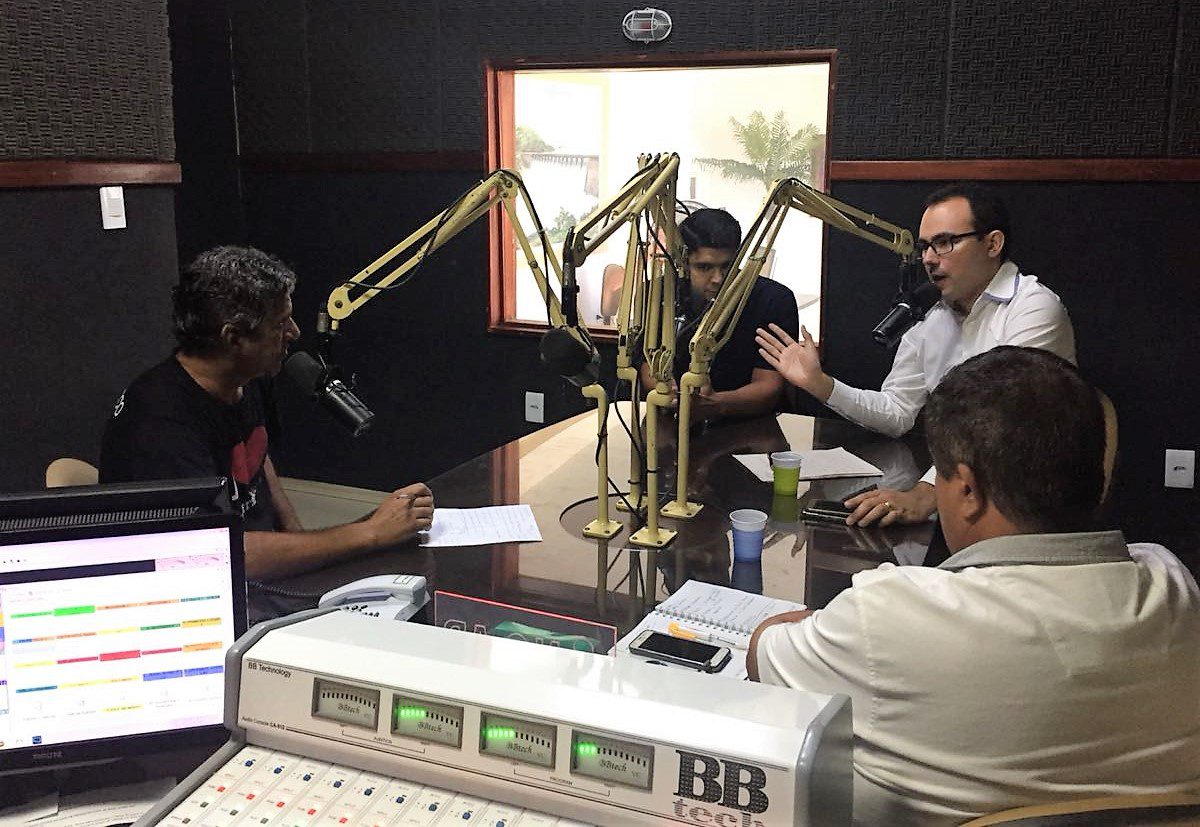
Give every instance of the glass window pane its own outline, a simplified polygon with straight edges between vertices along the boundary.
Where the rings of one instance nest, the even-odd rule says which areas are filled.
[[[514,112],[516,163],[559,255],[565,231],[619,189],[634,171],[640,153],[677,152],[681,157],[677,198],[690,204],[727,209],[747,229],[760,210],[769,185],[774,179],[794,175],[823,190],[828,109],[829,66],[826,62],[739,67],[514,71]],[[821,221],[794,211],[786,219],[764,273],[791,287],[797,298],[802,322],[818,336],[823,231]],[[580,318],[595,326],[611,321],[614,279],[611,265],[623,266],[628,233],[622,229],[594,254],[580,271]],[[517,256],[516,319],[545,322],[545,305],[521,255]]]

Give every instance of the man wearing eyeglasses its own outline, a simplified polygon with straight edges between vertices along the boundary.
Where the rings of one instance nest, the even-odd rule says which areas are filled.
[[[803,327],[800,341],[773,327],[756,331],[761,355],[787,379],[850,420],[890,436],[898,436],[910,430],[929,395],[950,369],[971,357],[1003,344],[1045,349],[1073,362],[1076,358],[1073,329],[1067,312],[1057,295],[1031,275],[1022,272],[1011,258],[1012,243],[1008,210],[996,194],[976,183],[955,183],[936,190],[926,200],[916,247],[930,280],[941,290],[941,300],[901,340],[890,372],[879,391],[852,388],[823,372],[814,340]],[[879,489],[849,499],[845,505],[854,509],[846,522],[861,525],[924,521],[935,511],[932,469],[916,486],[906,491]]]

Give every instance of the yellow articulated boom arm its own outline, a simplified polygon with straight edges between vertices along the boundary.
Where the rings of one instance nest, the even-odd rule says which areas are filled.
[[[785,218],[794,210],[808,214],[835,228],[890,250],[899,256],[902,262],[907,261],[913,253],[913,239],[910,231],[814,189],[796,178],[787,178],[775,182],[733,261],[728,275],[715,301],[702,318],[690,342],[691,357],[688,371],[680,380],[678,463],[676,498],[662,510],[667,516],[689,517],[700,511],[700,506],[687,502],[688,434],[691,394],[707,382],[711,363],[716,354],[732,335],[766,259],[773,246]]]
[[[548,281],[551,275],[557,284],[562,285],[562,269],[542,228],[532,201],[519,174],[506,169],[498,169],[425,224],[349,279],[335,287],[328,297],[325,311],[318,319],[318,332],[331,335],[336,333],[341,322],[382,292],[402,285],[428,256],[499,204],[505,212],[547,307],[550,327],[562,331],[589,353],[589,360],[597,355],[585,326],[567,324],[560,300]],[[548,274],[539,260],[519,217],[519,202],[533,219],[546,267],[553,272]]]
[[[564,297],[573,292],[574,273],[597,248],[623,226],[629,224],[629,240],[616,320],[618,334],[617,377],[630,383],[634,421],[629,501],[636,510],[641,500],[642,454],[645,458],[646,494],[652,504],[657,500],[656,408],[670,405],[672,397],[670,385],[675,342],[675,294],[684,251],[675,220],[675,198],[679,161],[677,153],[639,156],[638,169],[617,194],[574,227],[568,235],[563,249]],[[657,385],[645,398],[652,411],[647,418],[644,448],[636,423],[640,422],[640,385],[633,357],[640,347]],[[632,544],[655,548],[667,545],[677,532],[658,528],[657,506],[652,506],[647,513],[647,525],[629,538]]]
[[[381,293],[400,286],[415,274],[428,256],[499,204],[508,218],[546,306],[550,328],[542,342],[542,358],[580,388],[583,396],[597,400],[602,434],[607,412],[607,396],[598,381],[599,355],[584,325],[578,324],[574,295],[564,296],[569,312],[564,312],[563,305],[551,285],[550,278],[561,288],[564,276],[521,177],[511,170],[498,169],[421,227],[353,276],[332,289],[323,312],[318,315],[317,332],[326,340],[337,333],[340,323]],[[608,519],[607,456],[600,461],[598,498],[599,516],[583,530],[588,536],[611,537],[620,531],[621,523]],[[518,205],[522,205],[534,222],[543,266],[519,217]]]
[[[659,261],[668,266],[680,259],[682,248],[674,216],[679,157],[674,153],[639,157],[638,170],[615,196],[574,227],[568,235],[563,248],[564,283],[574,284],[574,273],[598,247],[624,225],[630,225],[625,270],[616,321],[618,332],[618,368],[632,366],[632,356],[653,324],[658,322],[662,307],[651,307],[647,302],[648,293],[655,278],[652,265]],[[648,240],[642,241],[641,232],[643,218]],[[668,337],[667,344],[673,351],[674,341]],[[661,343],[655,342],[651,347],[658,348]]]

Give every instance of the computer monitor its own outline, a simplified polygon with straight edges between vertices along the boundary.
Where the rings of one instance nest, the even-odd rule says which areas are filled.
[[[190,478],[61,487],[0,494],[0,532],[49,528],[71,525],[92,525],[126,523],[230,510],[225,477],[200,477]]]
[[[35,527],[0,529],[0,775],[150,753],[211,740],[215,747],[223,733],[225,651],[247,627],[241,519],[227,512],[197,513],[155,518],[138,515],[123,521],[104,509],[83,515],[67,510],[48,522],[44,514]],[[123,495],[110,489],[109,505],[119,504]],[[169,504],[172,494],[163,490],[158,501]]]

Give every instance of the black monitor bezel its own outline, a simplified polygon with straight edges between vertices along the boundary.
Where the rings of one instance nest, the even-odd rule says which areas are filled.
[[[214,749],[229,736],[223,723],[181,729],[0,750],[0,775],[66,768],[91,763],[203,745],[210,740]],[[219,512],[158,519],[96,525],[78,525],[4,531],[0,532],[0,548],[40,543],[227,527],[230,532],[231,568],[233,602],[234,638],[240,637],[247,629],[247,603],[242,519],[236,514]]]
[[[55,527],[66,524],[91,524],[115,516],[125,518],[129,521],[162,519],[185,514],[232,510],[228,499],[227,478],[214,476],[123,482],[114,482],[0,493],[0,532],[20,531],[29,528]]]

